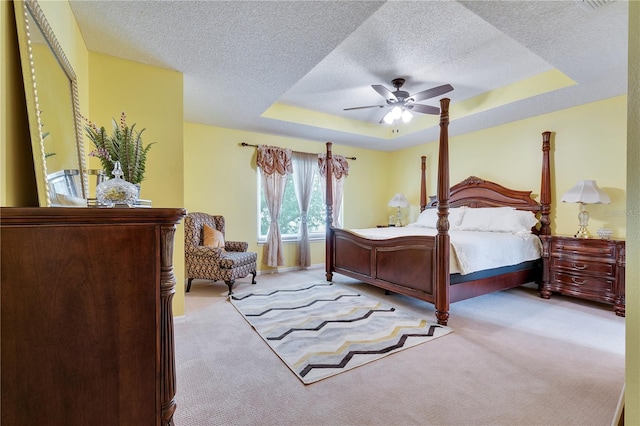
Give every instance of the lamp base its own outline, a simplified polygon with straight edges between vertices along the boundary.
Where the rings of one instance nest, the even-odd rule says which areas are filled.
[[[580,238],[591,238],[591,234],[589,232],[587,228],[589,219],[589,215],[585,207],[585,203],[580,203],[581,209],[578,216],[579,220],[579,229],[573,237]]]
[[[592,237],[590,233],[586,227],[584,226],[580,226],[579,230],[577,232],[574,236],[574,237],[579,238],[590,238]]]

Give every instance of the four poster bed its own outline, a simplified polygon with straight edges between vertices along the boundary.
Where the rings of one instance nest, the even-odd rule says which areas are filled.
[[[431,214],[434,218],[432,236],[419,231],[415,236],[408,226],[394,230],[402,236],[390,233],[394,228],[387,228],[387,237],[367,236],[366,232],[334,228],[331,193],[331,174],[327,172],[326,280],[331,281],[335,272],[393,292],[410,296],[434,304],[438,324],[447,325],[450,303],[485,294],[514,287],[540,279],[541,269],[541,252],[526,261],[505,267],[496,267],[464,274],[456,273],[461,268],[451,268],[452,263],[458,263],[460,255],[452,257],[452,247],[451,234],[460,234],[460,231],[450,231],[450,209],[457,215],[459,210],[477,213],[487,207],[502,207],[501,212],[523,211],[536,216],[534,223],[540,222],[525,233],[529,236],[515,235],[515,239],[528,239],[530,235],[539,244],[538,235],[550,235],[549,216],[551,195],[549,154],[550,142],[550,132],[543,132],[541,190],[539,203],[531,198],[531,191],[520,191],[509,189],[495,183],[472,177],[450,188],[449,183],[448,133],[449,113],[449,99],[440,99],[441,105],[437,196],[427,203],[425,169],[426,157],[422,157],[420,206],[421,216]],[[474,252],[483,254],[475,257],[492,257],[494,250],[485,251],[481,249]],[[327,163],[332,159],[332,144],[327,142]],[[486,239],[509,234],[495,232]]]

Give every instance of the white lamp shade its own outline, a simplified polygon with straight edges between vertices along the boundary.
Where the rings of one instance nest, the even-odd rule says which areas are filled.
[[[408,207],[409,203],[408,199],[403,195],[405,194],[397,193],[396,193],[392,199],[388,202],[388,206],[391,207]]]
[[[573,203],[594,204],[601,203],[606,204],[610,204],[610,197],[603,191],[599,188],[594,180],[582,180],[570,189],[562,196],[561,201]]]

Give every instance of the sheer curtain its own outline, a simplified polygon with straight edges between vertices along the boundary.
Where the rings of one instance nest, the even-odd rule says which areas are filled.
[[[339,228],[342,226],[340,222],[340,211],[342,203],[344,181],[348,175],[349,166],[347,161],[343,155],[332,155],[333,164],[330,167],[332,179],[332,198],[333,220],[332,227]],[[318,166],[320,174],[323,178],[322,181],[324,198],[326,204],[326,179],[327,167],[326,154],[318,154]]]
[[[270,217],[270,224],[266,242],[263,248],[263,263],[269,266],[275,267],[284,265],[283,245],[279,228],[279,221],[287,177],[287,175],[293,173],[292,162],[292,150],[276,147],[263,145],[259,145],[257,151],[257,166],[260,168],[265,198]]]
[[[292,157],[293,169],[293,179],[295,191],[300,211],[301,222],[298,235],[297,262],[299,266],[307,267],[311,265],[310,246],[307,220],[308,216],[308,211],[311,199],[314,178],[317,168],[317,154],[294,152]]]

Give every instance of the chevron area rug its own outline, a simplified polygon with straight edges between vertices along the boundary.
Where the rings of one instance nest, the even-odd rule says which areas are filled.
[[[399,311],[392,307],[358,293],[344,286],[321,281],[293,288],[273,289],[232,295],[230,301],[256,331],[291,370],[307,385],[402,350],[450,333],[452,329]]]

